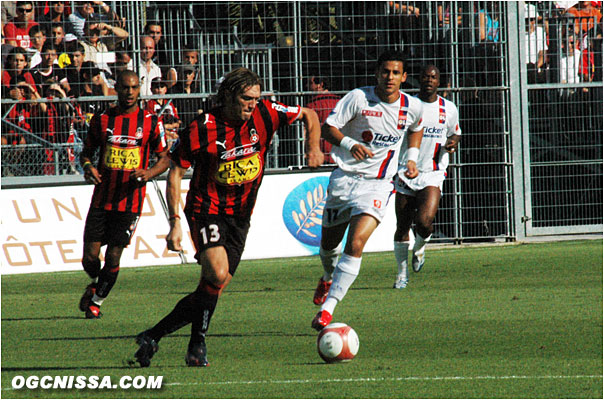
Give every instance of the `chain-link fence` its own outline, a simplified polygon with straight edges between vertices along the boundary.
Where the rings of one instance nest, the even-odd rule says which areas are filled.
[[[50,46],[40,47],[35,29],[23,54],[29,65],[19,65],[20,51],[11,52],[3,63],[2,124],[2,177],[13,183],[25,176],[62,177],[80,173],[78,157],[91,115],[107,108],[115,101],[114,78],[122,69],[134,69],[141,78],[143,105],[183,129],[200,111],[211,106],[211,97],[221,76],[236,67],[247,66],[262,76],[265,95],[281,102],[315,107],[321,117],[329,112],[325,107],[353,88],[374,83],[374,63],[381,52],[394,47],[407,55],[405,91],[417,93],[417,74],[422,64],[433,63],[441,69],[442,95],[458,104],[463,140],[451,164],[437,221],[437,237],[456,240],[506,238],[576,229],[602,231],[602,40],[601,5],[597,2],[580,2],[572,8],[560,8],[563,2],[442,1],[316,2],[156,2],[112,1],[102,5],[67,1],[60,15],[54,2],[34,2],[35,15]],[[304,166],[304,134],[301,124],[280,131],[273,142],[267,165],[270,172]]]

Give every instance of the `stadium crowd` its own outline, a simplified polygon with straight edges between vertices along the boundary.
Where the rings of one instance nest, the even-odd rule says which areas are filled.
[[[15,100],[2,103],[3,126],[1,144],[15,147],[2,152],[2,176],[17,176],[80,173],[76,162],[77,144],[83,141],[91,116],[109,105],[97,96],[115,95],[115,78],[122,69],[136,70],[141,82],[141,96],[165,95],[167,100],[147,101],[146,107],[163,115],[174,139],[178,129],[187,125],[203,106],[200,102],[175,98],[169,102],[171,94],[201,93],[198,44],[181,44],[179,61],[171,65],[163,25],[169,21],[147,21],[141,28],[142,34],[135,38],[126,30],[127,22],[108,3],[99,0],[79,2],[49,1],[2,1],[2,99]],[[602,81],[602,1],[558,1],[554,2],[526,2],[526,62],[529,83],[574,83]],[[479,42],[471,47],[471,55],[465,55],[463,46],[460,55],[464,61],[480,65],[464,65],[464,69],[475,73],[458,84],[469,87],[499,85],[502,57],[500,44],[502,40],[500,21],[503,17],[497,2],[474,1],[462,6],[467,9],[452,10],[453,5],[462,3],[439,2],[437,17],[438,25],[430,41],[426,37],[425,19],[426,3],[389,1],[399,25],[392,33],[394,42],[410,42],[407,58],[418,63],[448,56],[454,42],[470,44],[475,41],[463,36],[475,25]],[[565,104],[577,105],[589,90],[585,88],[560,90],[561,112],[568,112]],[[443,87],[452,86],[450,72],[444,62],[441,67]],[[39,101],[39,99],[72,98],[70,102]],[[34,151],[26,150],[24,144],[42,144]],[[348,86],[329,89],[348,90]],[[494,103],[493,99],[482,99],[486,103]],[[454,34],[456,24],[460,29]],[[64,150],[57,150],[63,144]]]

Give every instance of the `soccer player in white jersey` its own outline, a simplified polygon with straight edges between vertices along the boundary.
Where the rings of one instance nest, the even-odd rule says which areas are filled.
[[[396,51],[386,51],[378,59],[375,71],[377,85],[354,89],[340,100],[322,127],[322,136],[333,145],[332,155],[338,166],[331,175],[327,191],[328,195],[323,213],[320,255],[324,270],[312,302],[322,307],[312,322],[312,328],[319,330],[329,324],[336,305],[341,301],[359,273],[363,247],[384,216],[389,198],[393,191],[393,178],[397,171],[399,155],[403,138],[407,144],[415,149],[407,161],[405,174],[410,180],[418,174],[416,163],[423,132],[421,125],[422,106],[419,100],[400,91],[400,84],[406,80],[403,54]],[[341,248],[341,242],[348,226],[349,230],[344,251],[338,259]]]
[[[419,98],[423,104],[423,137],[419,151],[419,156],[414,155],[415,149],[409,147],[403,159],[417,157],[418,176],[411,180],[405,173],[407,166],[401,163],[395,183],[396,192],[395,205],[397,220],[397,227],[394,237],[394,249],[398,272],[393,288],[400,289],[405,288],[408,282],[407,265],[409,245],[409,229],[414,221],[415,242],[413,248],[412,265],[414,272],[419,272],[425,261],[425,244],[430,240],[433,229],[433,223],[441,196],[443,182],[446,176],[446,169],[449,163],[449,155],[457,150],[461,132],[458,119],[458,111],[456,105],[437,94],[440,83],[440,72],[435,65],[426,65],[419,74],[420,88]]]

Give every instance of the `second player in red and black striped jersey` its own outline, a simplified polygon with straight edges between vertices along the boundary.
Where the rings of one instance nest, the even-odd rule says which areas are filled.
[[[98,169],[103,181],[95,185],[91,207],[114,211],[132,212],[137,214],[141,213],[146,191],[146,185],[129,176],[137,169],[148,169],[151,152],[160,153],[164,151],[167,145],[164,136],[162,122],[156,115],[137,107],[134,111],[126,114],[120,113],[119,107],[114,107],[101,114],[95,115],[92,120],[86,142],[85,147],[89,149],[100,149]]]
[[[251,215],[265,168],[267,150],[276,130],[292,123],[298,118],[301,112],[301,106],[289,107],[277,102],[260,100],[248,121],[238,125],[230,123],[222,117],[220,108],[212,110],[197,117],[180,137],[180,141],[171,155],[174,162],[182,168],[189,168],[194,161],[196,167],[190,184],[185,212],[215,215],[219,214],[246,217]]]

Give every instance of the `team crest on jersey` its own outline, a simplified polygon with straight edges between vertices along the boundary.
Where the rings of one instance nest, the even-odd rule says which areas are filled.
[[[225,162],[219,164],[215,176],[215,180],[220,184],[229,186],[234,185],[238,185],[253,181],[261,174],[262,168],[262,162],[258,153],[252,154],[252,156]]]
[[[439,123],[444,124],[446,120],[445,103],[443,98],[439,98]]]
[[[258,135],[256,130],[253,127],[250,131],[250,140],[252,144],[253,144],[257,143],[259,139],[259,135]]]
[[[143,137],[143,129],[142,127],[138,127],[135,134],[136,139],[142,139]]]

